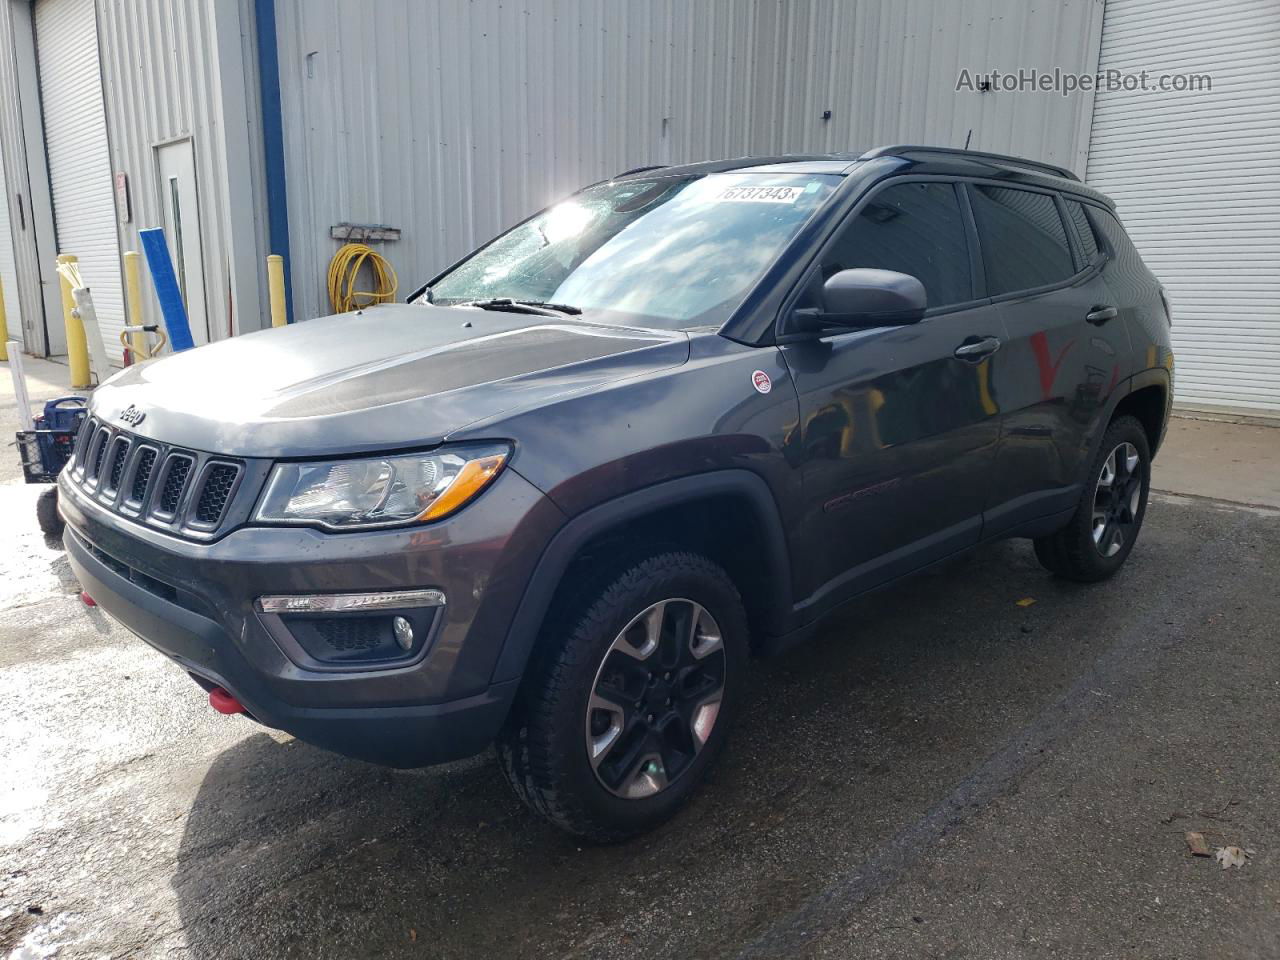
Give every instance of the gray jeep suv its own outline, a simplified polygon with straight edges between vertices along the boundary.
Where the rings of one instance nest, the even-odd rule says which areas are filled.
[[[509,782],[532,808],[562,827],[597,841],[624,839],[670,816],[718,755],[742,698],[749,655],[794,643],[849,599],[991,539],[1028,536],[1050,572],[1086,582],[1111,576],[1131,552],[1147,505],[1151,461],[1164,433],[1172,392],[1169,307],[1104,197],[1058,167],[997,155],[904,145],[851,156],[757,158],[639,170],[590,186],[503,234],[418,290],[409,301],[246,335],[120,372],[100,388],[59,488],[68,557],[85,590],[110,614],[189,672],[215,705],[337,752],[383,764],[414,767],[469,756],[495,741]]]

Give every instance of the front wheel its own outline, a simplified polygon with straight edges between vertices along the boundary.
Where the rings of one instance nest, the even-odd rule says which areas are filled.
[[[658,554],[631,565],[550,621],[512,717],[497,744],[506,778],[529,807],[561,828],[599,843],[629,838],[666,820],[693,792],[722,747],[742,690],[748,643],[746,617],[738,593],[725,571],[703,556],[683,552]]]
[[[46,537],[58,539],[62,537],[65,526],[58,511],[58,488],[54,486],[40,494],[37,500],[37,522],[42,532]]]
[[[1150,453],[1146,433],[1139,421],[1131,416],[1120,416],[1108,426],[1074,515],[1066,527],[1054,534],[1034,540],[1035,551],[1042,565],[1058,576],[1084,582],[1100,581],[1113,575],[1123,564],[1133,547],[1144,520],[1150,485]]]

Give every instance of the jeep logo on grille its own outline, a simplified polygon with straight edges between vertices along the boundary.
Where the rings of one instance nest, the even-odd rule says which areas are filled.
[[[120,419],[127,424],[135,427],[145,419],[146,414],[131,403],[120,413]]]

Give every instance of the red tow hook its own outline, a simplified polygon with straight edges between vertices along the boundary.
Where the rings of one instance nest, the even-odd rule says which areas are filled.
[[[209,691],[209,704],[218,712],[227,715],[233,715],[247,712],[245,707],[225,689],[220,687],[216,687]]]

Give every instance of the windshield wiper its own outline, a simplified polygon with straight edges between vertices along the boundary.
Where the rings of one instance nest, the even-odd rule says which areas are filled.
[[[551,302],[506,298],[491,298],[471,301],[457,305],[476,307],[480,309],[551,316],[563,315],[579,316],[583,311],[576,306]]]

